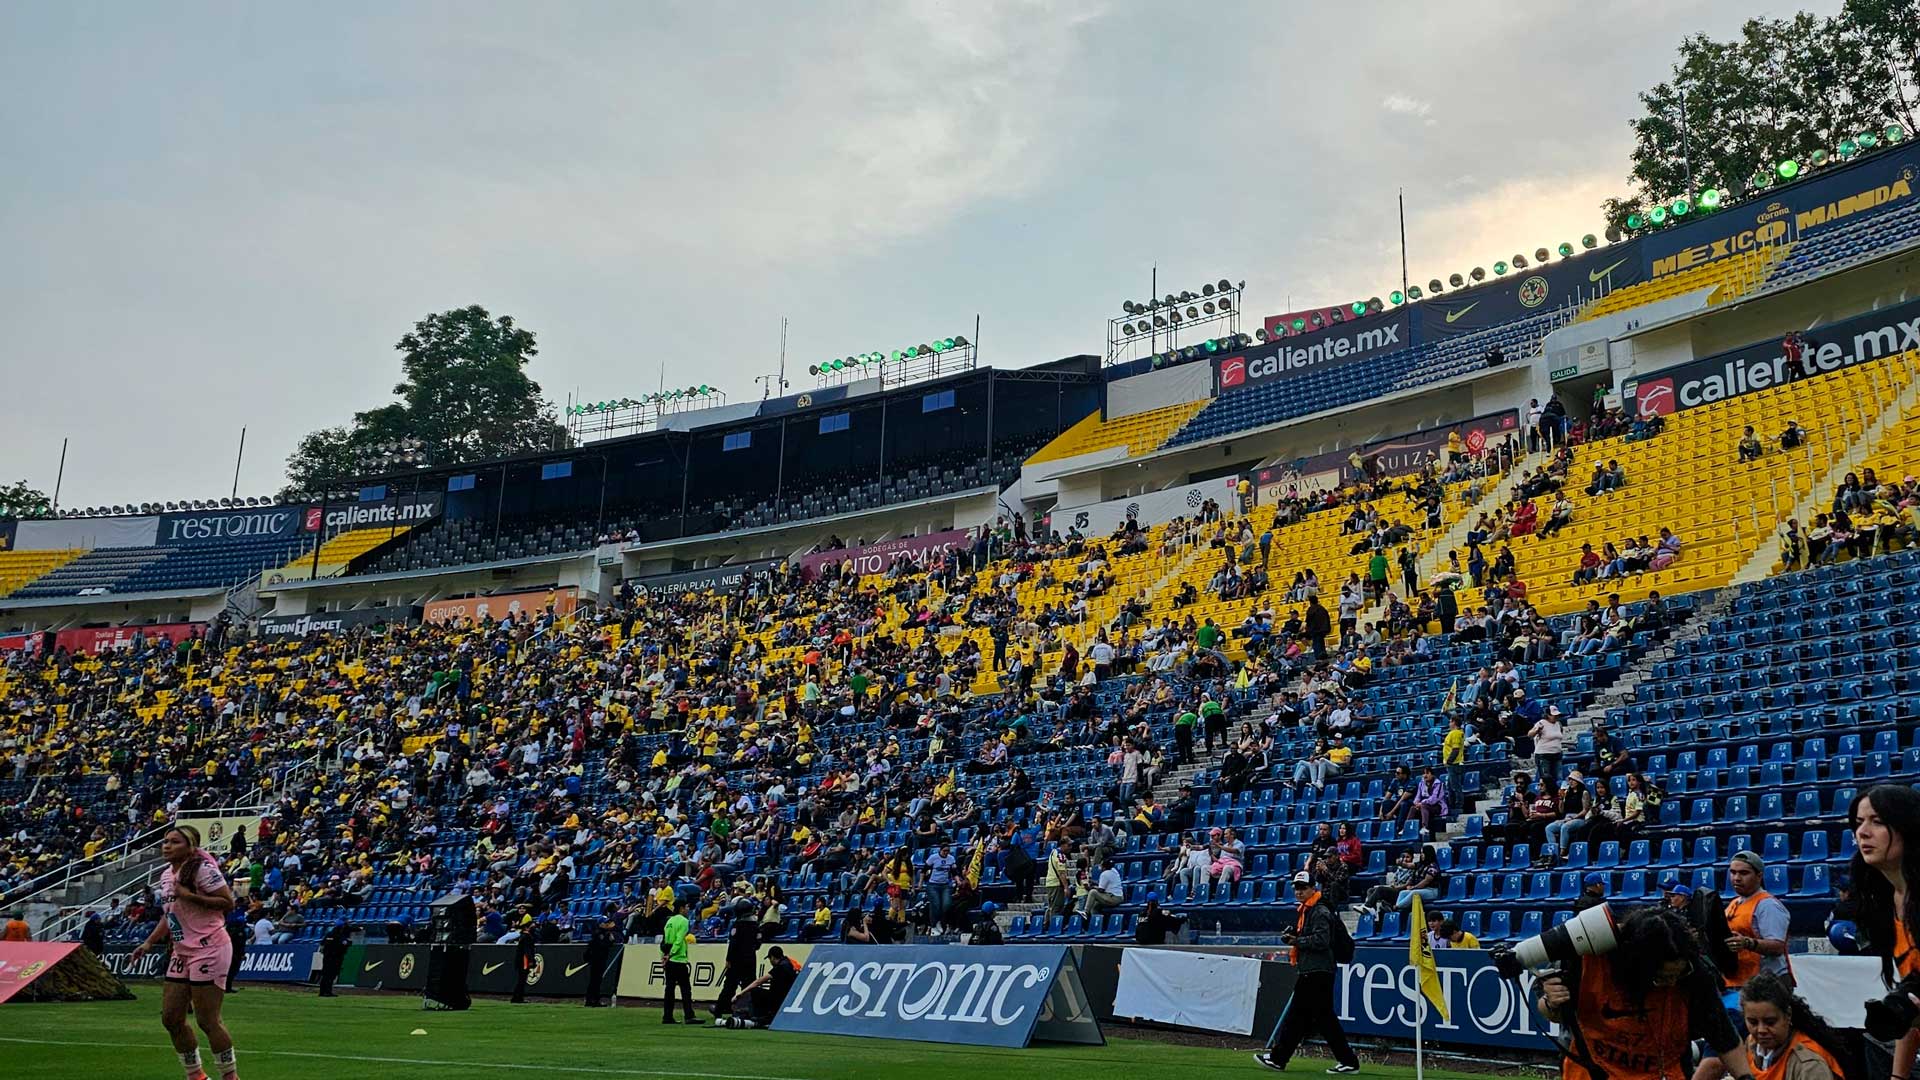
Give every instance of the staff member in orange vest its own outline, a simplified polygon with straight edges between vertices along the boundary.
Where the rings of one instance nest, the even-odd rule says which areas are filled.
[[[1562,1080],[1600,1080],[1594,1066],[1609,1080],[1671,1080],[1688,1075],[1691,1040],[1702,1040],[1737,1080],[1755,1080],[1745,1052],[1722,1004],[1718,977],[1699,951],[1688,925],[1678,914],[1657,906],[1634,911],[1616,928],[1616,946],[1611,952],[1574,958],[1559,973],[1539,979],[1534,986],[1539,1010],[1547,1019],[1567,1026],[1572,1055],[1563,1060]]]
[[[1783,902],[1761,888],[1765,866],[1759,855],[1746,849],[1732,855],[1728,868],[1728,880],[1735,894],[1725,909],[1729,931],[1726,943],[1736,959],[1733,968],[1722,972],[1725,1004],[1739,1031],[1743,1012],[1740,991],[1747,982],[1763,972],[1791,983],[1788,955],[1789,913]],[[1725,1074],[1719,1062],[1712,1057],[1704,1058],[1694,1075],[1694,1080],[1717,1080]]]
[[[1763,972],[1749,979],[1740,994],[1745,1025],[1748,1031],[1746,1049],[1758,1080],[1845,1080],[1848,1071],[1841,1066],[1847,1055],[1845,1042],[1799,998],[1783,980]]]
[[[1333,950],[1334,922],[1338,919],[1307,871],[1299,871],[1293,879],[1298,908],[1295,928],[1287,938],[1292,946],[1292,961],[1298,975],[1291,996],[1266,1050],[1254,1056],[1259,1063],[1277,1071],[1285,1071],[1295,1050],[1306,1037],[1317,1033],[1325,1040],[1337,1063],[1325,1071],[1332,1074],[1358,1073],[1359,1063],[1346,1038],[1334,1006],[1335,973],[1340,961]]]
[[[1848,812],[1856,843],[1850,878],[1855,890],[1863,951],[1880,958],[1883,978],[1888,988],[1910,976],[1920,976],[1920,951],[1914,947],[1920,936],[1920,898],[1908,890],[1920,875],[1920,792],[1901,784],[1877,785],[1856,796]],[[1920,1028],[1915,1028],[1893,1043],[1891,1064],[1870,1039],[1865,1048],[1867,1077],[1910,1080],[1920,1044]],[[1862,987],[1862,992],[1874,997],[1879,987]]]

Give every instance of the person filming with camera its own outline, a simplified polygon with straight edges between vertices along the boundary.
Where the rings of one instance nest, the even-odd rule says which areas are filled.
[[[1569,1043],[1562,1071],[1563,1080],[1671,1080],[1691,1074],[1690,1043],[1700,1039],[1736,1080],[1756,1080],[1749,1060],[1724,1008],[1718,974],[1701,953],[1686,919],[1665,907],[1638,908],[1615,922],[1609,907],[1590,908],[1574,920],[1495,958],[1503,973],[1515,978],[1523,965],[1536,971],[1534,991],[1541,1016],[1567,1027]]]
[[[1849,878],[1854,884],[1861,952],[1879,957],[1883,981],[1891,992],[1881,999],[1867,1002],[1865,1028],[1870,1037],[1865,1046],[1867,1080],[1911,1080],[1920,1038],[1920,954],[1913,943],[1920,934],[1920,900],[1909,889],[1920,874],[1920,792],[1905,785],[1877,785],[1856,796],[1848,812],[1856,844]],[[1890,1065],[1883,1044],[1892,1043]]]

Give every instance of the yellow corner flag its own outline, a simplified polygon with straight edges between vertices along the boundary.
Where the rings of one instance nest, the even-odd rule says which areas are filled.
[[[1417,971],[1421,991],[1444,1021],[1449,1018],[1443,988],[1439,978],[1431,940],[1426,933],[1422,897],[1415,892],[1410,915],[1411,934],[1409,952],[1409,962]]]

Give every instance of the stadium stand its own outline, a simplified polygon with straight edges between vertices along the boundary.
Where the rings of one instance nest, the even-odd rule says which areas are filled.
[[[1586,306],[1579,316],[1580,321],[1587,321],[1704,289],[1712,290],[1707,299],[1707,305],[1721,304],[1748,294],[1765,283],[1775,267],[1781,264],[1791,249],[1791,243],[1779,243],[1742,253],[1618,290]]]
[[[1181,426],[1207,405],[1205,401],[1175,404],[1108,421],[1097,411],[1082,419],[1027,459],[1027,464],[1039,464],[1123,446],[1129,455],[1140,455],[1158,448]]]
[[[1888,209],[1855,215],[1796,242],[1790,255],[1775,265],[1767,282],[1772,287],[1829,273],[1864,258],[1876,258],[1911,246],[1920,235],[1920,204],[1910,200]]]
[[[281,538],[251,538],[210,542],[188,547],[97,548],[58,566],[16,590],[13,595],[22,598],[62,597],[96,593],[121,593],[225,587],[287,562],[306,544],[305,540]]]
[[[317,562],[323,575],[338,573],[354,561],[381,546],[406,534],[414,525],[403,525],[355,529],[336,533],[319,546]],[[307,554],[293,558],[278,568],[278,572],[306,574],[315,564],[314,554]]]
[[[42,550],[38,551],[12,551],[0,552],[0,596],[9,595],[39,577],[63,566],[84,554],[84,550]]]

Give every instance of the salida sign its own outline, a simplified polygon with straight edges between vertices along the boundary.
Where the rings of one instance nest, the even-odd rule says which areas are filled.
[[[1104,1040],[1089,1006],[1069,949],[1057,946],[889,946],[817,946],[772,1026],[777,1030],[892,1038],[983,1046],[1024,1047],[1032,1040],[1103,1044]]]

